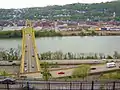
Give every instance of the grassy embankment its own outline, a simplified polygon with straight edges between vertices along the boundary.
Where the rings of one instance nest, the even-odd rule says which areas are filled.
[[[120,78],[120,72],[118,71],[114,71],[116,72],[104,73],[106,74],[102,73],[99,75],[93,75],[89,76],[91,75],[85,76],[85,78],[84,79],[80,77],[79,76],[75,78],[71,76],[65,77],[56,78],[56,80],[69,81],[73,81],[86,80],[119,80]]]

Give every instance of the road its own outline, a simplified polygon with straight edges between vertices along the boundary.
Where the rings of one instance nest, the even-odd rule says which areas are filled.
[[[33,36],[29,34],[25,34],[25,51],[24,64],[24,72],[36,72],[37,70],[36,60],[35,56],[34,47],[33,42],[34,44],[32,37]]]
[[[41,60],[41,62],[45,62],[54,63],[58,62],[56,63],[63,65],[61,64],[65,65],[63,64],[68,64],[72,65],[72,64],[74,65],[77,64],[75,65],[79,64],[77,65],[82,64],[96,64],[105,63],[107,61],[111,61],[120,62],[120,59],[80,59],[82,60],[78,59],[78,60],[73,59],[71,60]]]
[[[60,77],[71,76],[73,72],[76,67],[74,68],[75,67],[71,68],[67,68],[61,69],[50,71],[50,73],[51,73],[53,77]],[[90,74],[100,73],[113,70],[119,69],[119,67],[120,63],[116,63],[116,67],[111,68],[107,68],[106,65],[107,64],[101,65],[91,66],[91,68],[97,68],[94,70],[90,70]],[[64,72],[64,74],[58,74],[58,72]]]
[[[62,77],[71,76],[75,68],[78,68],[76,67],[73,67],[69,68],[63,68],[54,70],[50,70],[50,74],[51,72],[52,77],[57,78],[58,77]],[[92,67],[90,68],[97,68],[94,70],[90,70],[89,74],[93,74],[94,76],[94,74],[99,75],[101,73],[105,72],[114,71],[119,69],[120,70],[119,66],[120,64],[120,63],[116,63],[116,67],[111,68],[107,68],[106,65],[107,64],[101,65],[90,66]],[[37,73],[29,73],[29,79],[30,78],[37,78],[35,79],[39,78],[42,78],[42,74],[41,76],[40,72],[35,72]],[[57,74],[60,72],[64,72],[64,74]],[[24,74],[21,76],[27,76],[28,74]]]
[[[104,62],[109,61],[120,62],[120,59],[108,59],[104,60],[100,59],[80,59],[82,60],[79,59],[77,60],[41,60],[41,62],[43,62],[56,63],[56,61],[59,66],[59,64],[62,65],[67,65],[67,64],[71,65],[75,65],[76,63],[76,65],[83,64],[95,64],[106,63]],[[7,65],[5,66],[10,65],[12,65],[14,62],[16,65],[20,65],[20,61],[16,60],[14,60],[11,62],[10,62],[7,60],[0,60],[0,65]]]

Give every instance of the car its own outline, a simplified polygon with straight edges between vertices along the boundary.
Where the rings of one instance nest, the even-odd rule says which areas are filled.
[[[18,65],[16,63],[12,63],[13,67],[14,66]]]
[[[25,71],[27,71],[27,68],[25,68]]]
[[[27,67],[26,63],[24,66],[25,67]]]
[[[95,70],[97,68],[94,67],[92,68],[89,69],[91,70]]]
[[[107,69],[108,68],[116,67],[116,66],[115,62],[108,62],[106,65]]]
[[[95,61],[93,62],[95,63],[99,63],[99,61],[97,60]]]
[[[9,62],[14,62],[11,60],[9,60]]]
[[[20,78],[24,78],[24,79],[28,77],[26,76],[20,76]]]
[[[34,65],[32,65],[32,68],[34,68]]]
[[[108,59],[103,59],[101,60],[106,61]]]
[[[63,71],[59,72],[57,73],[59,74],[65,74],[65,72],[61,72]]]

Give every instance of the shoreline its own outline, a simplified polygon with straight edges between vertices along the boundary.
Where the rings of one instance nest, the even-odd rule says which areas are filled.
[[[35,31],[35,34],[36,38],[43,37],[62,37],[65,36],[63,37],[72,36],[82,36],[80,37],[89,36],[120,36],[120,31],[81,31],[77,30],[79,31],[75,30],[77,31],[57,31],[59,32],[51,31]],[[8,39],[8,38],[10,39],[15,38],[19,38],[17,39],[22,38],[22,31],[20,30],[16,30],[14,31],[0,31],[0,39]]]

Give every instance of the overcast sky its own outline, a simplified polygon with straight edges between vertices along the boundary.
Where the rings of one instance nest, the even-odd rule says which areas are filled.
[[[0,0],[0,8],[7,8],[5,9],[12,8],[19,8],[34,7],[41,7],[49,5],[63,5],[68,4],[80,2],[78,3],[97,3],[109,1],[113,1],[111,0]]]

